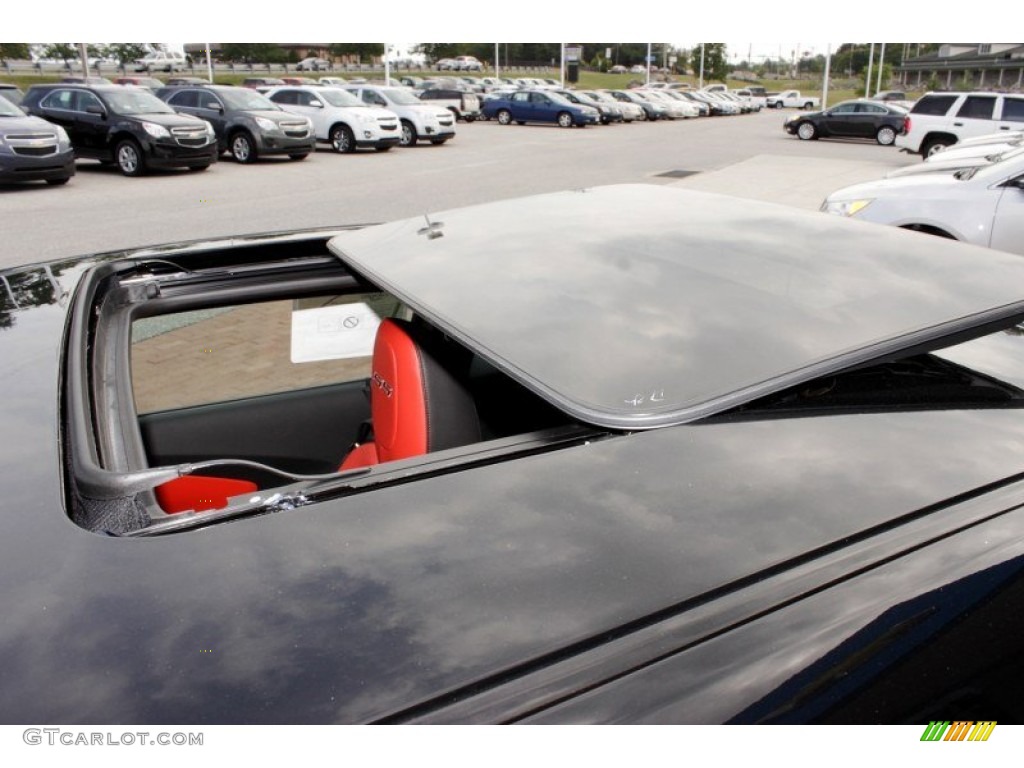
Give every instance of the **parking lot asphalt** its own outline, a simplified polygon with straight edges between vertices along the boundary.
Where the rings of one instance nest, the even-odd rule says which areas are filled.
[[[79,161],[77,175],[64,188],[30,184],[0,187],[0,210],[5,236],[0,239],[0,268],[125,248],[263,232],[381,222],[524,195],[607,184],[642,183],[679,186],[778,202],[815,211],[828,193],[847,184],[882,177],[886,172],[921,160],[866,141],[799,141],[781,128],[791,110],[767,110],[754,115],[568,129],[550,125],[502,126],[492,121],[458,124],[456,138],[443,146],[424,145],[381,153],[371,151],[342,156],[322,148],[301,163],[272,157],[250,165],[239,165],[226,156],[206,172],[161,171],[141,178],[124,178],[115,170],[92,161]]]
[[[782,204],[816,211],[826,196],[837,189],[850,185],[883,177],[893,167],[891,163],[816,158],[813,163],[801,158],[766,154],[752,157],[718,170],[688,177],[672,184],[681,187]]]

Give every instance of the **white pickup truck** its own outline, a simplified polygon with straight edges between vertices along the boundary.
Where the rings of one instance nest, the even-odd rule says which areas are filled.
[[[815,97],[802,95],[800,91],[794,90],[789,90],[767,97],[767,106],[770,108],[801,108],[807,110],[818,108],[820,104],[820,100]]]

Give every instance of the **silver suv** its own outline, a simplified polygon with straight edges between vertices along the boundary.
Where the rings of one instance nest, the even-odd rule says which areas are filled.
[[[897,137],[896,145],[906,151],[927,157],[962,140],[999,131],[1011,131],[1024,129],[1024,94],[1008,94],[989,92],[935,92],[926,94],[916,102],[905,119],[903,134]]]

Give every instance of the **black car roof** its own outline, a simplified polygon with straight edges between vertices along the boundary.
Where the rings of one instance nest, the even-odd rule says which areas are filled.
[[[615,428],[648,428],[694,420],[806,380],[949,334],[994,312],[1020,311],[1024,261],[1020,257],[763,203],[648,185],[626,185],[574,191],[481,205],[345,233],[332,240],[329,247],[351,267],[404,299],[409,305],[525,385],[582,421]],[[494,302],[496,293],[516,300]]]

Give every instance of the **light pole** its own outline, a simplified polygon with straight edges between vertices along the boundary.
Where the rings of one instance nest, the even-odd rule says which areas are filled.
[[[867,74],[865,81],[865,99],[869,96],[871,78],[873,66],[873,54],[874,44],[870,43],[869,62]]]
[[[885,45],[884,41],[881,45],[876,88],[876,93],[881,90],[882,78],[884,66]]]
[[[831,57],[831,44],[827,43],[826,56],[822,94],[822,102],[821,107],[823,110],[828,108],[828,93],[830,73]]]

